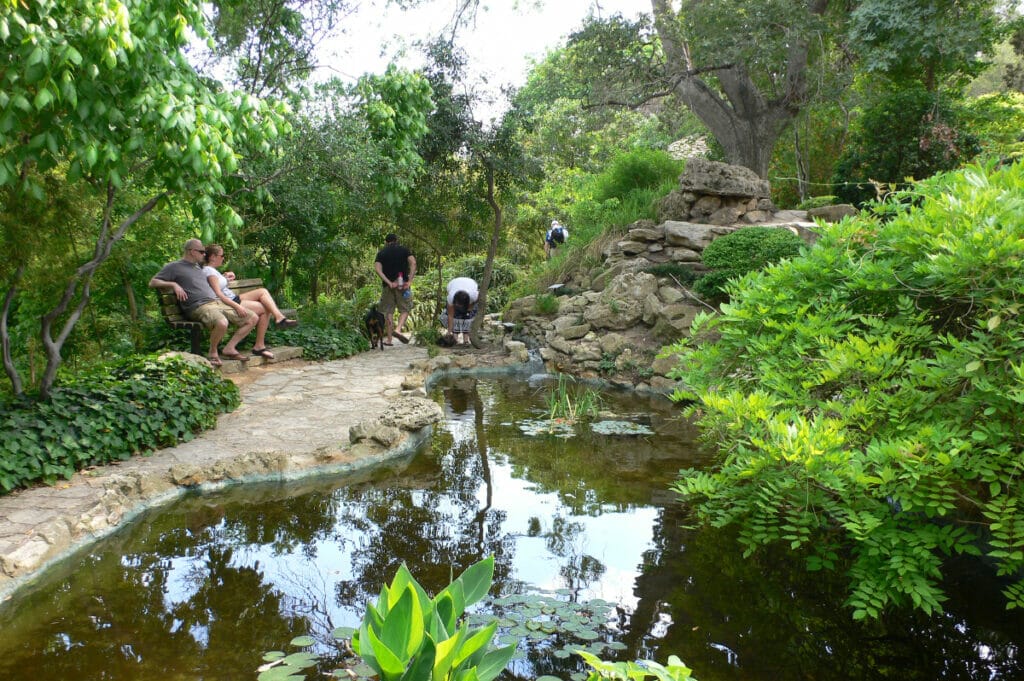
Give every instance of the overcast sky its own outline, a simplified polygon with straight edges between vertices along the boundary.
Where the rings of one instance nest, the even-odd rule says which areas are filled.
[[[592,8],[598,16],[607,17],[619,13],[631,18],[650,10],[649,0],[545,0],[539,10],[530,2],[511,0],[484,0],[474,25],[460,30],[456,42],[469,54],[471,75],[488,79],[490,91],[495,94],[502,85],[523,85],[530,59],[539,60],[549,50],[561,45],[569,34],[579,27]],[[420,55],[412,45],[415,41],[428,39],[442,31],[451,19],[454,0],[432,0],[421,9],[405,12],[395,9],[368,8],[345,20],[346,33],[323,47],[320,60],[323,76],[336,75],[351,81],[366,73],[382,73],[390,61],[405,49],[408,57],[398,63],[409,68],[421,65]]]

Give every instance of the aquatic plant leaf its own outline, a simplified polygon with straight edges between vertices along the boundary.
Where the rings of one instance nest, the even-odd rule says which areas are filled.
[[[343,626],[345,627],[338,627],[332,631],[332,637],[336,639],[348,639],[352,637],[357,630],[351,627]]]
[[[290,668],[285,666],[278,666],[260,673],[257,677],[257,681],[304,681],[305,677],[302,675],[296,675],[294,668]]]
[[[516,652],[516,646],[508,646],[487,652],[476,666],[476,670],[479,681],[491,681],[501,673],[509,663]]]
[[[305,635],[307,636],[300,636],[293,639],[290,643],[291,646],[300,647],[305,647],[310,646],[315,644],[315,640],[311,636]]]
[[[549,675],[538,676],[535,681],[564,681],[559,677]]]
[[[492,584],[494,565],[494,556],[488,557],[467,568],[456,581],[462,585],[464,599],[463,609],[479,601],[486,595]]]
[[[262,659],[269,662],[279,660],[285,657],[287,655],[282,651],[268,651],[263,655]]]
[[[403,669],[422,644],[424,635],[424,625],[423,612],[418,598],[411,584],[405,583],[399,598],[394,603],[384,622],[380,636],[381,640],[402,662]]]

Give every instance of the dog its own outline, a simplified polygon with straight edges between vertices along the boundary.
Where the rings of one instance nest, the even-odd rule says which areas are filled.
[[[378,347],[383,351],[386,328],[386,320],[383,314],[375,307],[371,307],[367,312],[364,318],[364,321],[371,348]]]

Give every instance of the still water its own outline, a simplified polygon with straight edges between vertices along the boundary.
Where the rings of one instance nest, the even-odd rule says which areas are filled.
[[[602,434],[584,426],[549,434],[544,427],[544,385],[463,378],[443,383],[433,392],[449,419],[411,460],[353,478],[235,488],[216,494],[192,496],[151,513],[51,571],[42,582],[0,605],[0,679],[208,680],[253,679],[263,651],[283,648],[295,635],[312,634],[327,653],[333,628],[357,625],[363,609],[403,561],[432,594],[448,583],[450,575],[489,554],[496,555],[494,594],[545,593],[571,600],[603,599],[616,604],[601,639],[626,646],[603,657],[664,659],[678,654],[701,680],[899,679],[1024,679],[1024,616],[1002,610],[997,584],[979,564],[952,564],[947,575],[951,599],[943,616],[891,615],[880,623],[854,623],[843,606],[843,578],[804,571],[800,562],[780,551],[742,560],[728,532],[685,530],[686,516],[666,490],[679,468],[705,465],[693,431],[666,401],[629,395],[605,395],[605,404],[618,421],[652,434]],[[550,673],[566,678],[580,668],[575,659],[557,659],[534,645],[506,674],[511,679]]]

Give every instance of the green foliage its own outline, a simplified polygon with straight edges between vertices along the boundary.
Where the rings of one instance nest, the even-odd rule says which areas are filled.
[[[714,240],[702,252],[703,263],[712,270],[696,281],[693,287],[698,294],[709,299],[720,299],[724,297],[727,282],[785,258],[796,256],[805,245],[801,238],[786,229],[763,227],[744,227]]]
[[[601,399],[599,393],[593,389],[574,385],[574,379],[563,374],[559,373],[557,383],[554,388],[546,395],[549,423],[553,427],[556,422],[572,424],[585,419],[596,417],[599,413],[601,406]]]
[[[1024,92],[1011,92],[1002,94],[982,96],[965,101],[963,114],[966,127],[978,138],[983,154],[1001,159],[1018,160],[1024,156]]]
[[[669,657],[667,665],[662,665],[652,660],[646,660],[635,662],[612,662],[604,661],[592,654],[585,651],[576,651],[592,669],[588,677],[588,681],[597,681],[601,679],[612,679],[618,681],[642,681],[648,678],[653,678],[659,681],[684,681],[688,679],[693,679],[691,670],[675,655]]]
[[[856,205],[877,198],[873,181],[903,186],[908,179],[922,179],[944,170],[954,169],[975,156],[980,149],[975,135],[966,131],[961,122],[962,114],[946,98],[922,89],[900,89],[890,92],[865,111],[853,127],[847,149],[837,163],[834,173],[835,192],[842,201]]]
[[[192,439],[195,433],[215,426],[217,415],[235,409],[239,404],[238,388],[208,367],[176,358],[159,359],[153,356],[132,356],[110,365],[93,369],[67,380],[53,391],[49,400],[35,402],[24,399],[7,402],[0,411],[0,429],[5,435],[0,445],[0,488],[7,491],[39,482],[52,483],[60,478],[70,478],[74,472],[86,466],[122,460],[151,449],[169,446]]]
[[[431,599],[403,564],[390,585],[383,586],[378,602],[368,604],[361,626],[352,638],[352,647],[377,673],[381,681],[435,681],[467,679],[491,681],[505,668],[515,651],[514,646],[491,649],[489,644],[497,628],[497,621],[473,631],[462,619],[466,608],[484,597],[491,585],[495,559],[491,556],[468,568],[447,587]]]
[[[683,285],[691,284],[698,277],[692,268],[681,263],[671,262],[653,265],[643,270],[657,277],[668,277],[673,279]]]
[[[684,162],[673,158],[665,151],[639,148],[615,156],[604,170],[595,179],[592,191],[593,200],[601,202],[616,198],[624,199],[636,190],[656,189],[667,183],[673,184],[677,181],[684,168]]]
[[[675,488],[706,523],[736,526],[746,554],[775,542],[806,553],[808,569],[843,570],[850,578],[848,603],[855,618],[878,617],[889,606],[912,606],[931,614],[942,609],[941,568],[947,555],[983,553],[1000,574],[1016,581],[1004,591],[1009,607],[1024,607],[1024,486],[1021,482],[1024,440],[1020,417],[1024,396],[1024,317],[1020,293],[1024,285],[1024,165],[996,169],[977,166],[925,180],[880,209],[889,220],[865,215],[824,228],[819,242],[796,259],[747,275],[729,288],[733,299],[718,316],[698,315],[691,338],[667,349],[682,356],[674,375],[690,387],[673,395],[677,401],[696,400],[686,411],[697,418],[708,440],[721,448],[715,470],[683,470]]]
[[[798,210],[808,210],[833,205],[837,203],[837,197],[833,195],[823,195],[819,196],[813,196],[801,202],[797,207]]]
[[[535,314],[548,315],[552,315],[558,312],[560,304],[558,299],[554,294],[547,293],[536,296],[534,307]]]

